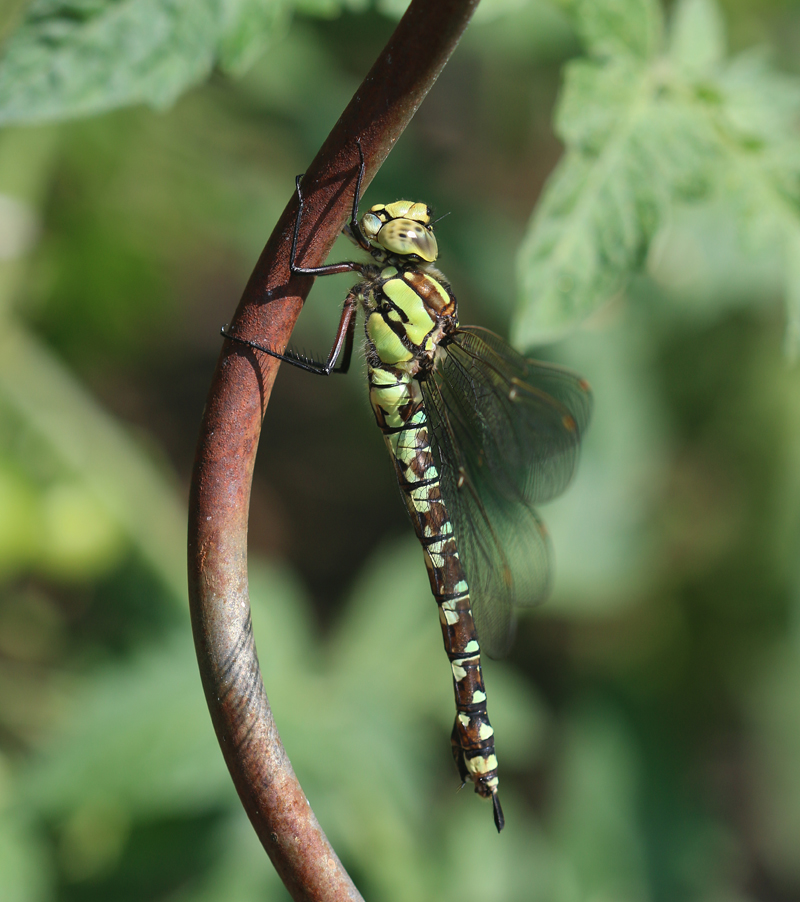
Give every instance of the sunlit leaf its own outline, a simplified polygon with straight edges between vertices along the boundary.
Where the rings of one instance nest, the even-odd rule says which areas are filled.
[[[717,0],[681,0],[676,5],[672,16],[669,51],[670,58],[679,66],[689,73],[700,74],[712,71],[723,60],[725,53],[725,25]]]
[[[591,55],[600,58],[619,58],[632,57],[641,60],[650,59],[658,48],[663,26],[661,5],[659,0],[579,0],[575,8],[577,27]]]
[[[524,347],[561,337],[621,290],[643,263],[653,237],[679,203],[722,194],[741,210],[742,231],[766,248],[784,243],[786,234],[797,228],[800,193],[800,134],[797,125],[800,108],[800,78],[777,71],[763,53],[749,52],[725,62],[723,24],[713,0],[687,0],[676,7],[667,55],[649,55],[629,35],[636,19],[620,20],[623,3],[599,4],[582,25],[588,53],[606,61],[576,60],[567,67],[556,124],[567,151],[549,181],[532,219],[518,256],[518,277],[523,297],[515,324],[515,339]],[[597,54],[603,27],[618,38],[614,53]]]
[[[518,255],[518,276],[524,302],[515,321],[515,341],[524,348],[560,337],[621,289],[629,275],[642,264],[651,238],[674,197],[700,194],[708,178],[713,136],[709,124],[694,106],[685,103],[654,79],[648,68],[622,63],[603,66],[580,60],[569,67],[556,125],[569,148],[550,180],[539,203]]]
[[[134,103],[146,103],[160,109],[171,105],[183,91],[205,79],[218,59],[230,71],[241,72],[261,53],[274,30],[281,25],[285,4],[280,0],[95,0],[35,0],[28,6],[23,22],[7,42],[0,63],[0,124],[42,121],[89,115]]]

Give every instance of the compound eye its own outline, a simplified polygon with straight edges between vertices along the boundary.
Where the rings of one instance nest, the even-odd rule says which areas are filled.
[[[384,224],[383,220],[372,212],[368,212],[362,217],[360,226],[363,233],[368,240],[376,240],[377,236]]]
[[[415,255],[427,262],[434,262],[438,255],[438,248],[436,240],[432,232],[420,223],[410,219],[400,218],[386,223],[380,231],[376,239],[381,246],[392,253],[402,256]]]

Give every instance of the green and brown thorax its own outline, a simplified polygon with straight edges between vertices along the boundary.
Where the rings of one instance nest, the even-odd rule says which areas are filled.
[[[443,276],[432,266],[399,259],[392,255],[380,266],[372,266],[357,287],[365,314],[366,356],[369,368],[370,400],[381,428],[397,428],[406,423],[412,411],[423,402],[417,381],[426,378],[434,368],[438,348],[449,339],[458,325],[456,300]]]

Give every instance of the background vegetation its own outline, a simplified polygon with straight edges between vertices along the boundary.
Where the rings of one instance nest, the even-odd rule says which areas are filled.
[[[251,519],[252,601],[265,680],[287,750],[321,822],[367,899],[399,900],[738,902],[800,899],[800,376],[792,361],[800,332],[800,6],[792,0],[545,0],[485,0],[465,40],[367,195],[374,202],[412,194],[451,214],[438,225],[442,264],[459,296],[463,318],[511,334],[518,345],[575,366],[594,384],[597,407],[577,480],[565,497],[544,511],[558,553],[555,595],[522,629],[510,661],[487,668],[508,826],[498,838],[487,806],[458,785],[448,746],[453,703],[427,578],[358,376],[319,381],[283,368],[265,425]],[[224,324],[293,185],[390,33],[400,2],[231,0],[37,0],[5,4],[0,17],[0,487],[0,898],[9,902],[281,900],[287,898],[242,814],[213,736],[193,656],[185,600],[185,505],[194,439]],[[325,355],[347,280],[320,281],[301,319],[297,344]],[[403,661],[404,693],[394,696],[381,675]]]

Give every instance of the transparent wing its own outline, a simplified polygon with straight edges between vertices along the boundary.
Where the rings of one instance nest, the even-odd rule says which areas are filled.
[[[543,503],[563,492],[575,471],[581,438],[587,427],[591,411],[592,398],[588,383],[572,371],[550,364],[526,359],[498,336],[484,329],[466,327],[457,332],[439,369],[443,399],[446,406],[459,412],[457,422],[462,428],[455,438],[459,442],[471,435],[480,437],[474,466],[486,466],[496,490],[529,503]],[[475,447],[474,442],[468,442],[467,447]]]
[[[494,658],[506,654],[513,640],[516,608],[534,605],[545,597],[550,587],[550,547],[544,527],[532,505],[553,497],[565,488],[576,467],[579,441],[590,416],[591,397],[587,384],[568,370],[527,360],[496,335],[481,329],[468,328],[457,331],[435,373],[422,386],[430,425],[433,450],[442,481],[442,491],[453,525],[470,588],[474,616],[483,648]]]

